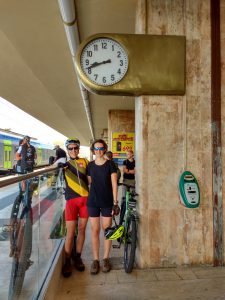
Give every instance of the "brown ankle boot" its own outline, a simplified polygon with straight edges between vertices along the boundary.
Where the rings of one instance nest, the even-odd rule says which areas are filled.
[[[66,278],[70,277],[72,273],[72,269],[71,260],[70,258],[66,258],[65,263],[62,269],[62,275]]]
[[[111,264],[109,260],[109,258],[107,258],[103,259],[103,261],[102,272],[106,273],[110,271],[111,269]]]
[[[79,271],[83,271],[85,270],[85,266],[80,256],[75,256],[74,259],[74,264],[75,268]]]
[[[98,274],[98,273],[100,269],[100,265],[98,260],[94,260],[92,263],[90,271],[91,274],[94,275]]]

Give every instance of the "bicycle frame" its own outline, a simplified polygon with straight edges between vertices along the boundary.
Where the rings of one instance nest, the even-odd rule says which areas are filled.
[[[127,227],[129,218],[134,215],[134,213],[133,209],[130,204],[130,200],[132,199],[132,192],[130,192],[130,188],[135,188],[130,186],[128,187],[127,188],[127,189],[125,197],[125,206],[124,223],[125,230]],[[124,233],[123,242],[124,243],[126,243],[127,239],[126,235]]]
[[[137,222],[138,218],[135,207],[136,207],[136,201],[135,196],[137,195],[134,191],[130,191],[130,189],[135,187],[124,184],[119,184],[127,187],[127,188],[125,200],[125,207],[122,208],[126,210],[125,211],[124,213],[121,208],[121,213],[124,214],[120,220],[120,226],[124,226],[124,231],[122,237],[118,239],[119,245],[113,245],[113,248],[120,248],[121,244],[124,244],[124,268],[127,273],[131,272],[133,268],[135,258],[135,254],[137,237]],[[115,220],[114,220],[116,225],[117,225]]]

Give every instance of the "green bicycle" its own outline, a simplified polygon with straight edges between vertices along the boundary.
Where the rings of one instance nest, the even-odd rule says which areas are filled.
[[[120,219],[120,223],[118,224],[113,216],[114,223],[115,221],[115,226],[106,228],[105,231],[105,238],[111,240],[117,240],[118,245],[113,245],[113,248],[120,248],[122,243],[124,246],[124,268],[126,273],[131,273],[133,269],[135,259],[135,255],[137,240],[137,230],[138,216],[136,210],[136,203],[137,201],[136,196],[138,196],[134,189],[134,186],[126,185],[128,184],[119,183],[119,185],[126,186],[127,190],[126,191],[126,197],[124,202],[121,206]]]

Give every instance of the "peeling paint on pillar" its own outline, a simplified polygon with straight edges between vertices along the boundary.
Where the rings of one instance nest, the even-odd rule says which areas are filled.
[[[213,194],[213,231],[214,253],[214,266],[219,266],[223,265],[223,219],[222,191],[222,170],[221,147],[221,72],[220,33],[220,0],[211,0],[211,99],[212,133],[212,168],[213,184],[212,188]]]
[[[212,126],[213,151],[213,224],[214,256],[214,265],[219,266],[223,265],[223,216],[222,193],[222,167],[221,152],[220,125],[216,124],[218,123],[213,121]]]
[[[149,104],[149,100],[148,99],[146,100],[143,101],[144,108],[145,106],[143,117],[143,128],[142,132],[143,136],[143,140],[146,141],[146,147],[148,147],[148,143],[147,143],[149,136],[148,123],[149,125],[149,113],[148,108]],[[148,151],[148,149],[145,150]]]

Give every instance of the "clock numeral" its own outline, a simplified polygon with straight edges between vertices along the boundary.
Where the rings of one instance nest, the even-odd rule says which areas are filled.
[[[121,74],[121,69],[119,68],[117,72],[119,74]]]
[[[114,45],[112,45],[112,51],[114,51]]]
[[[89,60],[87,59],[85,61],[87,67],[89,64]]]
[[[90,68],[88,68],[88,74],[91,74],[92,73],[92,69]]]
[[[98,45],[96,43],[94,46],[94,51],[98,51]]]
[[[94,74],[95,81],[97,81],[98,75],[99,74]]]
[[[92,51],[87,51],[87,57],[92,57],[92,53],[93,55]]]
[[[115,75],[112,74],[111,77],[111,81],[114,81],[115,79]]]
[[[103,42],[102,45],[102,49],[107,49],[107,43]]]
[[[103,83],[106,83],[106,77],[103,77],[102,80]]]
[[[121,56],[121,51],[117,51],[117,57],[120,58]]]
[[[120,60],[120,66],[123,66],[123,60]]]

